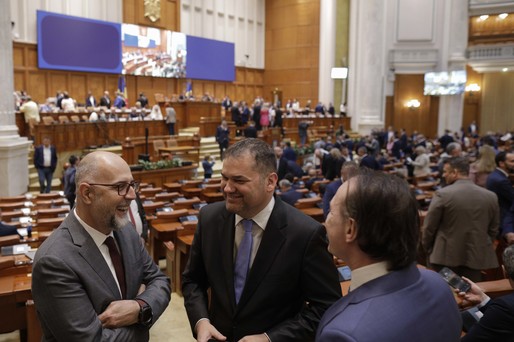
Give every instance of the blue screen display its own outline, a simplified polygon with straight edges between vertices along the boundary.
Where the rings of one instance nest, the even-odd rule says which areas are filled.
[[[188,78],[225,81],[235,81],[235,45],[231,43],[208,39],[191,36],[187,36],[187,58],[186,73]]]
[[[121,43],[121,25],[116,23],[74,17],[41,11],[37,11],[38,45],[38,63],[40,68],[64,70],[72,70],[121,74],[122,67],[121,58],[122,54]]]

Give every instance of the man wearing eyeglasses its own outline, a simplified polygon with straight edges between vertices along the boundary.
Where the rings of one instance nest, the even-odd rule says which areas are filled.
[[[113,153],[98,151],[87,155],[78,166],[76,172],[76,207],[37,251],[33,267],[32,290],[37,312],[43,331],[43,341],[115,341],[147,341],[149,337],[149,328],[159,317],[168,305],[170,298],[169,280],[153,262],[141,243],[138,234],[131,225],[127,214],[131,203],[135,198],[140,184],[133,180],[129,167],[123,159]]]

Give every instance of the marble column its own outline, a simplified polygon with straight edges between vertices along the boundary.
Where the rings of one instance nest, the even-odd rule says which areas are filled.
[[[335,49],[336,21],[336,2],[333,0],[320,0],[320,26],[319,49],[319,72],[318,99],[327,107],[330,102],[334,102],[333,96],[334,90],[334,82],[331,78],[331,68],[334,67]],[[312,103],[313,107],[318,103]]]
[[[15,113],[13,93],[14,89],[13,62],[12,34],[10,14],[10,0],[0,0],[0,37],[0,73],[2,77],[0,84],[0,121],[0,196],[15,196],[27,192],[28,188],[28,148],[31,142],[19,136],[17,127],[15,123]]]
[[[384,126],[385,107],[384,86],[385,79],[383,75],[386,67],[385,42],[384,38],[385,24],[386,1],[380,0],[368,0],[364,1],[352,0],[350,6],[350,44],[348,84],[347,113],[351,118],[352,130],[357,131],[362,134],[368,134],[373,128],[380,128]]]

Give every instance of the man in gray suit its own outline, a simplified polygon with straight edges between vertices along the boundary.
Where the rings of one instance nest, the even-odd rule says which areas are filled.
[[[500,219],[498,202],[494,193],[476,185],[468,178],[469,170],[469,161],[463,157],[454,157],[446,160],[443,169],[443,176],[448,185],[434,193],[423,227],[423,245],[428,255],[432,267],[437,271],[446,265],[457,273],[475,281],[481,281],[481,270],[498,267],[497,259],[494,251],[493,244],[498,232]]]
[[[43,332],[43,341],[147,341],[149,337],[149,328],[159,317],[168,305],[170,298],[169,280],[153,262],[142,244],[136,231],[131,225],[127,215],[131,201],[135,199],[139,184],[134,181],[128,165],[121,157],[109,152],[93,152],[82,160],[76,171],[76,206],[58,229],[39,247],[34,261],[32,281],[32,291]]]

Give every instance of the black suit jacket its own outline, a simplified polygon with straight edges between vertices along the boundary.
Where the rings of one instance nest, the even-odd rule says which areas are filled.
[[[494,342],[510,341],[514,341],[514,294],[510,294],[495,299],[489,302],[486,306],[481,309],[484,315],[479,322],[472,326],[468,333],[460,340],[465,342],[484,341],[496,341]]]
[[[198,319],[207,318],[230,341],[237,341],[246,335],[267,333],[272,341],[312,341],[319,321],[326,309],[342,295],[336,270],[331,257],[327,250],[325,231],[319,223],[276,198],[276,202],[266,228],[258,251],[249,274],[239,304],[236,306],[233,279],[234,255],[235,215],[228,212],[225,208],[225,202],[217,202],[202,208],[188,263],[183,274],[183,291],[186,310],[193,331]],[[207,289],[211,289],[209,309]]]

